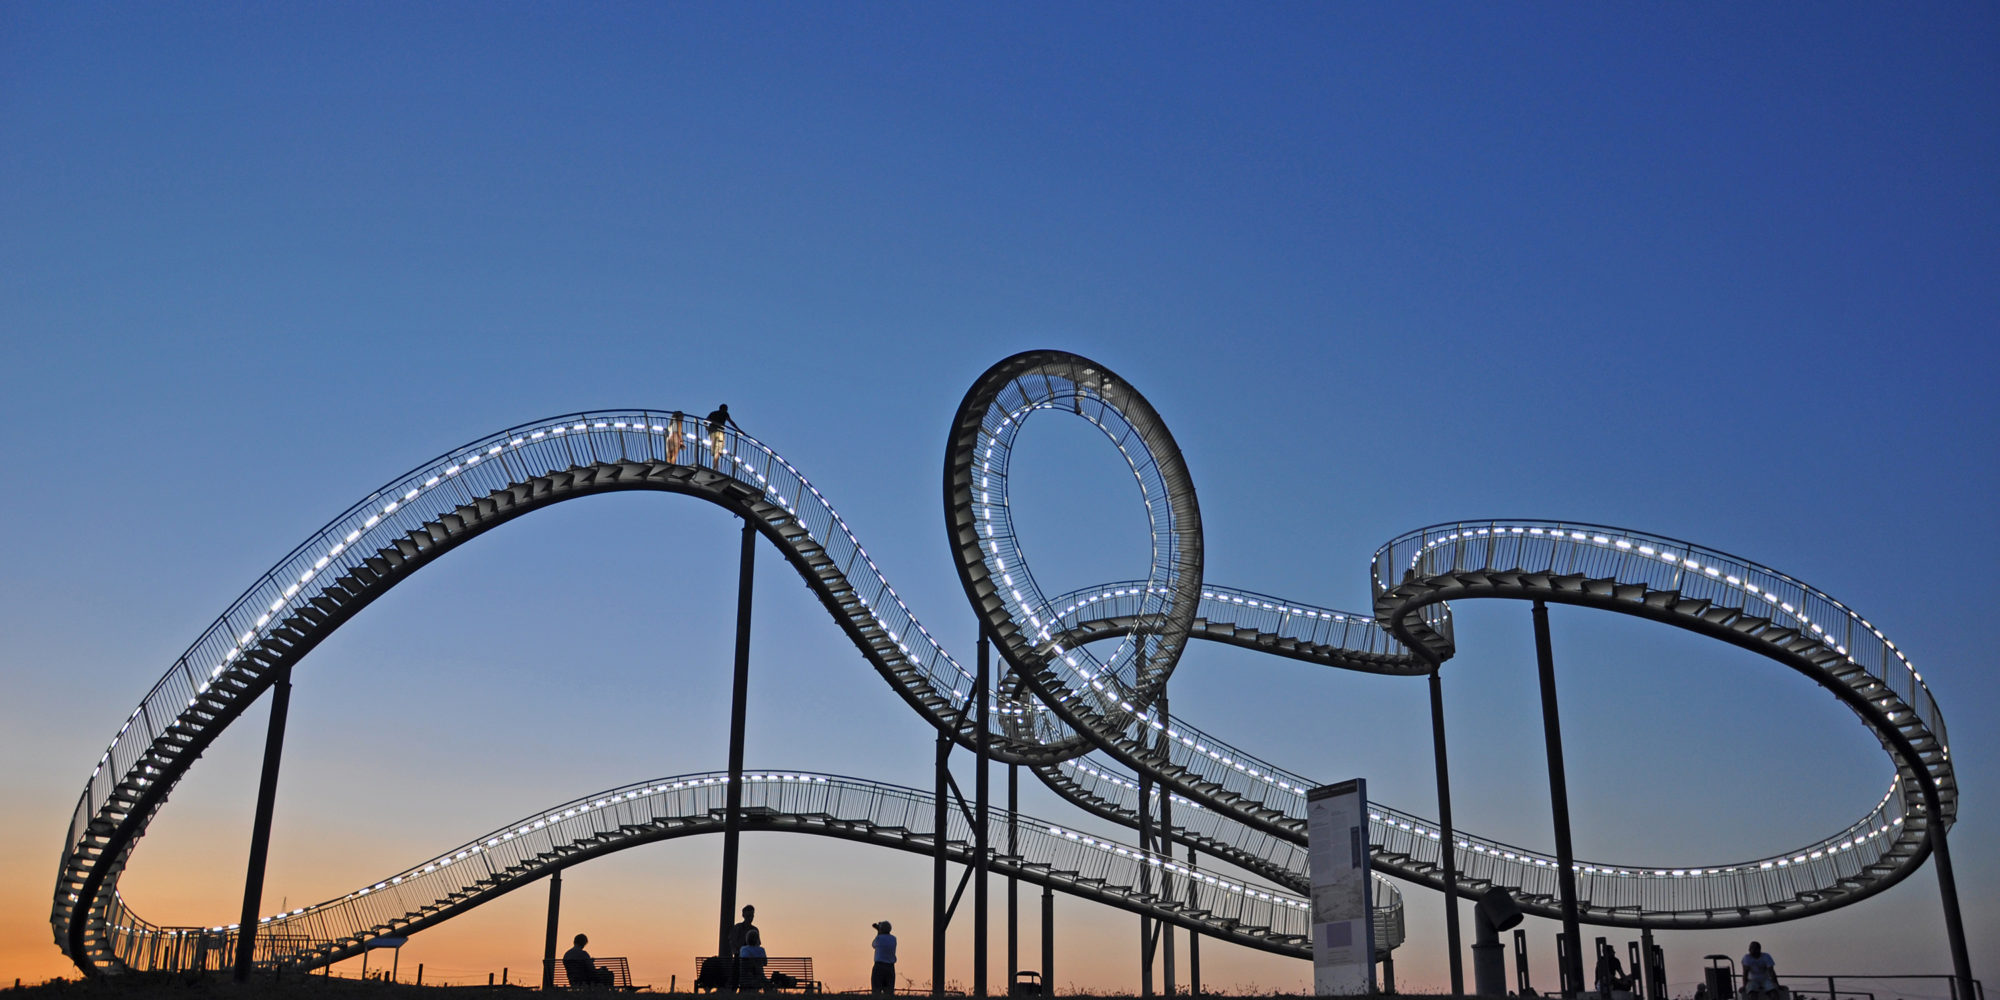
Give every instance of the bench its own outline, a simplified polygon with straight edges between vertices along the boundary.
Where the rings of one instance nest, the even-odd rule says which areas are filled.
[[[627,957],[592,958],[594,966],[601,972],[607,971],[612,975],[609,988],[630,991],[637,989],[632,980]],[[599,984],[574,984],[570,982],[567,969],[563,960],[556,959],[552,961],[553,983],[558,989],[577,989],[608,988]]]
[[[794,991],[817,995],[823,991],[822,983],[814,977],[813,958],[773,956],[761,960],[761,972],[753,972],[748,964],[757,961],[717,957],[696,958],[695,992],[777,992]],[[756,982],[738,981],[738,963],[744,964],[742,976],[756,976]]]

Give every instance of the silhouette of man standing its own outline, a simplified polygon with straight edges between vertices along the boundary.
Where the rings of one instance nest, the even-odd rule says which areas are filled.
[[[727,404],[723,403],[706,417],[706,422],[710,445],[712,462],[719,468],[725,445],[725,426],[736,426],[740,432],[740,425],[736,425],[729,413]]]

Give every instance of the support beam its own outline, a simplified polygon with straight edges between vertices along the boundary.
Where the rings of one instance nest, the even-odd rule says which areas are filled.
[[[1546,605],[1540,600],[1534,602],[1532,612],[1541,690],[1558,868],[1558,883],[1563,927],[1564,957],[1563,979],[1566,991],[1584,992],[1588,987],[1583,968],[1578,906],[1568,801],[1552,650]]]
[[[555,988],[554,970],[558,944],[558,928],[562,882],[561,871],[557,870],[550,876],[549,895],[543,969],[541,990],[551,991]]]
[[[1176,961],[1174,936],[1175,928],[1171,923],[1160,921],[1159,929],[1162,940],[1161,959],[1164,994],[1170,998],[1176,994]],[[1156,832],[1156,853],[1170,860],[1172,856],[1172,795],[1170,786],[1161,785],[1160,789],[1159,822]],[[1160,877],[1160,897],[1171,900],[1174,891],[1172,877],[1163,866]],[[1155,749],[1163,759],[1168,755],[1168,745],[1164,727],[1158,731]],[[1159,700],[1159,716],[1162,721],[1170,719],[1168,697],[1163,686]]]
[[[1142,911],[1140,921],[1141,997],[1154,996],[1153,968],[1156,938],[1152,919]],[[1154,783],[1143,769],[1139,774],[1138,802],[1139,824],[1139,848],[1150,851],[1153,834],[1151,801]],[[1149,866],[1141,863],[1138,867],[1140,893],[1144,895],[1151,895],[1151,878]]]
[[[951,787],[949,767],[949,759],[952,743],[947,731],[940,728],[937,738],[935,768],[934,815],[932,946],[932,992],[934,996],[943,996],[945,987],[946,931],[949,919],[946,900],[948,825],[947,796]]]
[[[246,981],[253,964],[273,812],[287,718],[291,685],[291,663],[282,665],[272,687],[272,703],[258,796],[255,811],[233,974],[236,981]]]
[[[1189,929],[1189,992],[1192,997],[1202,995],[1200,956],[1199,944],[1201,936],[1199,931]],[[1187,898],[1191,907],[1196,903],[1198,882],[1192,873],[1188,881]],[[1198,871],[1196,849],[1191,843],[1188,847],[1187,862],[1191,873]]]
[[[1665,983],[1655,974],[1654,959],[1655,945],[1652,928],[1642,928],[1640,946],[1640,969],[1636,970],[1639,974],[1644,1000],[1666,1000]]]
[[[739,560],[739,579],[731,718],[720,913],[717,956],[732,956],[729,946],[731,930],[735,922],[743,782],[743,768],[756,533],[751,520],[745,516],[742,530]]]
[[[976,688],[977,703],[975,748],[976,754],[974,860],[976,875],[974,899],[974,957],[973,996],[989,996],[988,985],[988,877],[990,868],[989,819],[989,751],[991,692],[990,642],[982,623],[978,645]]]
[[[1054,964],[1054,889],[1045,884],[1042,895],[1041,918],[1041,967],[1040,972],[1043,996],[1054,996],[1053,968]]]
[[[1948,945],[1953,961],[1956,997],[1963,998],[1979,997],[1971,969],[1969,955],[1944,824],[1941,820],[1941,805],[1934,781],[1926,771],[1921,780],[1927,818],[1927,833],[1938,878],[1941,902],[1945,916]]]
[[[1006,992],[1010,995],[1014,994],[1019,970],[1019,912],[1018,879],[1014,873],[1020,856],[1018,835],[1019,795],[1019,764],[1009,764],[1007,771],[1007,854],[1017,864],[1010,867],[1007,879],[1006,934]]]
[[[1441,867],[1445,886],[1445,919],[1450,991],[1453,995],[1464,995],[1464,986],[1455,847],[1455,832],[1452,821],[1445,720],[1441,679],[1441,664],[1433,664],[1429,684],[1434,744],[1434,757],[1440,817],[1439,846]]]

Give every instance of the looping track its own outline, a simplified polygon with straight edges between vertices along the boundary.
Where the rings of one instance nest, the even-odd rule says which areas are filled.
[[[1136,824],[1138,770],[1178,797],[1174,837],[1296,892],[1304,888],[1304,792],[1318,783],[1282,770],[1157,710],[1158,697],[1190,638],[1218,641],[1341,668],[1400,675],[1424,675],[1454,651],[1447,601],[1480,598],[1536,599],[1638,615],[1749,649],[1788,665],[1843,698],[1883,744],[1897,770],[1891,792],[1847,829],[1783,856],[1691,868],[1578,862],[1584,920],[1618,926],[1723,927],[1775,922],[1848,904],[1906,878],[1928,855],[1924,831],[1955,816],[1956,791],[1940,713],[1920,677],[1881,632],[1835,600],[1778,572],[1681,542],[1615,529],[1553,522],[1493,521],[1431,527],[1391,541],[1373,560],[1375,614],[1363,616],[1204,583],[1199,511],[1188,471],[1162,419],[1135,389],[1089,359],[1041,350],[1003,360],[975,383],[953,420],[944,469],[947,526],[961,582],[1012,672],[991,743],[995,759],[1032,766],[1050,786],[1093,813]],[[86,972],[154,966],[166,942],[204,929],[159,928],[134,915],[117,893],[117,880],[152,817],[193,762],[287,667],[400,580],[491,527],[562,500],[640,488],[699,497],[748,519],[784,556],[874,668],[915,711],[966,745],[974,739],[965,705],[974,679],[920,624],[828,502],[794,467],[756,439],[733,433],[720,464],[698,446],[670,456],[667,417],[655,410],[576,414],[510,429],[454,450],[368,495],[278,562],[203,633],[128,717],[85,785],[63,849],[51,920],[59,946]],[[1147,579],[1044,597],[1013,534],[1006,502],[1006,464],[1022,420],[1042,410],[1068,411],[1102,429],[1126,460],[1145,498],[1155,544]],[[394,912],[356,903],[410,883],[409,873],[318,907],[273,917],[265,960],[307,966],[341,958],[375,935],[418,929],[590,855],[701,830],[701,818],[666,808],[526,856]],[[1139,898],[1129,883],[1092,885],[1027,857],[1005,860],[1025,877],[1264,949],[1301,955],[1294,898],[1243,883],[1267,921],[1214,908],[1214,874],[1177,873],[1190,897]],[[1554,858],[1461,832],[1454,839],[1461,894],[1507,885],[1534,914],[1556,914]],[[1377,805],[1371,809],[1376,872],[1441,889],[1439,835],[1429,820]],[[903,847],[917,827],[795,808],[779,826]],[[922,794],[812,775],[808,784],[855,798]],[[677,801],[676,778],[620,803]],[[1123,640],[1107,658],[1084,647],[1106,637]]]

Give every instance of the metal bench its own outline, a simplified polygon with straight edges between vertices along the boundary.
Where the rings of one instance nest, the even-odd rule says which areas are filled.
[[[823,984],[815,978],[812,958],[775,956],[759,960],[750,960],[711,956],[696,958],[695,992],[798,992],[817,995],[823,991]],[[752,968],[753,962],[762,968]]]
[[[603,957],[593,959],[593,964],[598,971],[611,973],[609,984],[572,984],[565,963],[562,959],[552,960],[553,983],[559,989],[599,989],[606,988],[631,991],[639,988],[633,984],[627,957]]]

